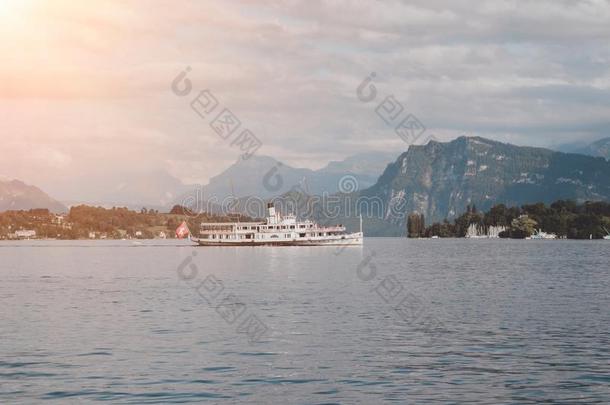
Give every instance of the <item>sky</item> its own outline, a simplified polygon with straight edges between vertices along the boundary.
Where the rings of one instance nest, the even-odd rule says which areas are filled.
[[[564,143],[591,141],[610,135],[610,2],[602,0],[478,1],[447,0],[381,1],[336,0],[234,1],[106,0],[102,2],[59,0],[0,0],[0,129],[1,143],[0,176],[17,178],[52,191],[61,183],[75,188],[101,176],[118,178],[129,173],[167,172],[186,183],[204,183],[242,155],[232,138],[247,128],[263,144],[255,153],[268,155],[297,167],[320,168],[330,161],[368,150],[404,152],[409,146],[375,111],[389,95],[403,106],[403,114],[413,114],[426,129],[426,134],[444,142],[461,135],[481,136],[522,145],[554,147]],[[211,120],[226,107],[242,124],[225,140],[210,127]],[[190,105],[204,89],[218,101],[218,108],[202,118]],[[364,102],[358,97],[357,88],[374,71],[375,100]],[[179,96],[172,89],[172,81],[187,68],[192,92]]]

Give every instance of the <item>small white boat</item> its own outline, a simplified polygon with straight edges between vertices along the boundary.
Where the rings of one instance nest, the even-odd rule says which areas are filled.
[[[547,239],[551,240],[553,239],[557,239],[557,235],[556,234],[543,232],[540,230],[538,230],[535,234],[528,238],[526,239],[536,240],[543,239]]]
[[[298,221],[294,215],[280,216],[271,202],[268,206],[268,215],[265,222],[202,223],[199,233],[199,237],[190,237],[191,240],[202,246],[256,246],[261,245],[284,246],[325,246],[348,245],[363,245],[362,216],[360,220],[360,232],[352,233],[346,233],[346,229],[343,225],[331,226],[321,226],[310,220]]]

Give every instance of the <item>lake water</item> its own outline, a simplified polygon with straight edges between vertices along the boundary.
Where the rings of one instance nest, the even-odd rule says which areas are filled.
[[[280,247],[194,248],[172,241],[56,241],[0,242],[0,403],[77,403],[106,400],[115,403],[183,403],[188,402],[268,404],[483,403],[610,403],[610,241],[413,240],[370,237],[363,247]]]

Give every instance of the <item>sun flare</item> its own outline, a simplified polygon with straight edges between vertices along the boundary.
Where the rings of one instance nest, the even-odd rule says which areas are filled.
[[[25,0],[24,1],[16,0],[0,0],[0,16],[3,17],[11,16],[25,7],[29,1]]]
[[[0,0],[0,29],[10,30],[20,23],[19,22],[24,20],[25,14],[32,4],[33,0]]]

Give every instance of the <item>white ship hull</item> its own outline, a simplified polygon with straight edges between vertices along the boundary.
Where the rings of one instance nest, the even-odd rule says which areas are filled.
[[[292,238],[266,238],[250,240],[246,240],[242,239],[238,240],[225,239],[217,240],[194,238],[192,236],[191,240],[197,243],[201,246],[358,246],[363,244],[363,234],[360,232],[348,234],[316,237]]]

